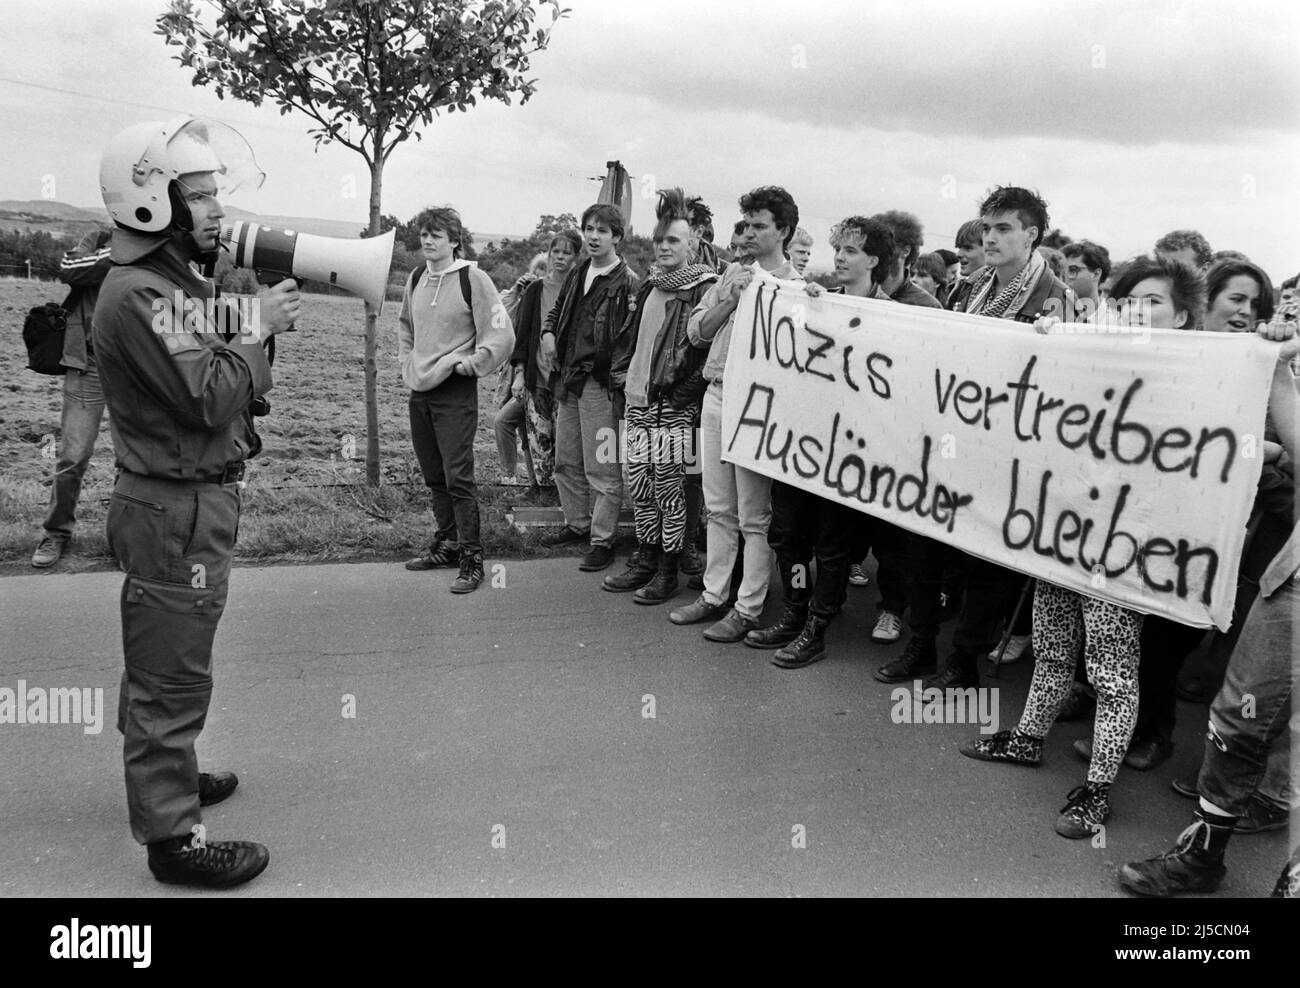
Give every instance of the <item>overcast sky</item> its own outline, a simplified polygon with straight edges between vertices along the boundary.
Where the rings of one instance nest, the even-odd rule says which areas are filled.
[[[425,204],[453,203],[473,230],[527,234],[541,213],[578,212],[595,197],[606,159],[620,158],[634,177],[634,190],[678,183],[712,203],[723,242],[740,194],[758,184],[778,183],[790,189],[817,244],[813,263],[828,263],[827,228],[846,215],[905,208],[922,218],[929,248],[950,247],[955,230],[993,183],[1034,186],[1048,199],[1053,226],[1107,245],[1117,259],[1148,250],[1158,235],[1181,226],[1199,228],[1215,247],[1245,251],[1279,280],[1300,271],[1300,5],[1290,0],[1144,0],[804,2],[565,0],[574,12],[554,30],[551,48],[532,60],[539,92],[525,107],[493,105],[442,117],[394,153],[385,174],[384,211],[406,219]],[[164,0],[0,0],[0,199],[40,199],[54,178],[54,198],[76,205],[98,205],[97,170],[101,148],[115,132],[132,123],[187,111],[215,116],[239,128],[253,146],[269,179],[256,195],[235,197],[233,204],[262,213],[365,221],[368,180],[361,157],[344,147],[315,150],[303,116],[226,100],[196,88],[152,28]],[[647,232],[651,200],[637,199],[632,223]]]

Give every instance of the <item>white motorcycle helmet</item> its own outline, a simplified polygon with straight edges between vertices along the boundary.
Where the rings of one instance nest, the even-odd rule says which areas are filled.
[[[106,209],[117,225],[143,233],[162,234],[172,229],[189,230],[190,215],[176,180],[181,176],[196,173],[212,173],[221,199],[244,187],[259,188],[265,178],[247,142],[235,129],[216,121],[186,116],[167,121],[137,124],[122,131],[108,143],[100,165],[100,189]]]

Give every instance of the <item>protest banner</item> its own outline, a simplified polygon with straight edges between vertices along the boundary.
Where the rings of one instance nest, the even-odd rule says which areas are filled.
[[[1026,324],[827,293],[812,299],[799,285],[760,275],[749,285],[737,309],[724,381],[722,440],[724,460],[848,505],[1002,566],[1133,609],[1199,627],[1229,627],[1245,528],[1262,467],[1265,412],[1275,348],[1251,335],[1109,328],[1067,324],[1044,336]]]

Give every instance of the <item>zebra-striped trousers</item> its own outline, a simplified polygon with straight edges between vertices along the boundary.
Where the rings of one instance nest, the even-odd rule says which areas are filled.
[[[695,441],[695,417],[693,408],[678,410],[661,401],[650,407],[631,406],[626,409],[626,436],[629,479],[634,508],[635,528],[638,541],[644,544],[661,545],[665,552],[675,553],[681,551],[685,537],[686,507],[684,490],[685,464]]]

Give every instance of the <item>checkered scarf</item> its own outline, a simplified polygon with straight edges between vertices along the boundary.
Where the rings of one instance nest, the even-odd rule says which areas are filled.
[[[973,286],[966,309],[967,313],[997,318],[1012,318],[1018,313],[1020,305],[1030,296],[1047,268],[1046,262],[1038,251],[1034,250],[1025,266],[1009,284],[993,297],[992,290],[996,269],[990,265],[977,279]]]
[[[651,274],[649,280],[654,287],[666,292],[675,292],[692,286],[709,277],[716,277],[716,272],[705,264],[686,264],[681,268],[671,273],[664,273],[656,268]]]

